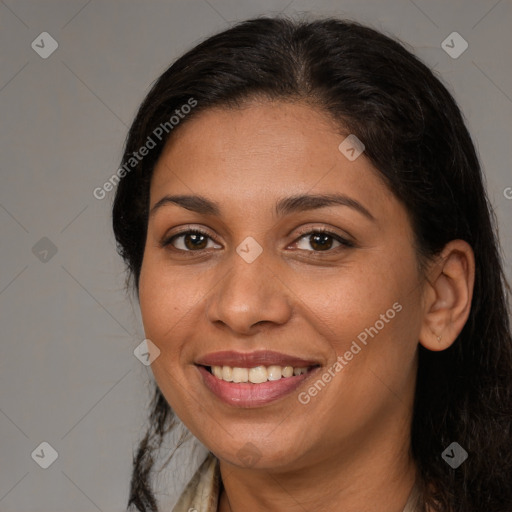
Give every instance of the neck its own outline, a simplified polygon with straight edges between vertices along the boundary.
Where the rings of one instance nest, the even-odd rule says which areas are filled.
[[[307,510],[355,512],[402,512],[414,484],[416,473],[415,465],[410,456],[409,443],[402,442],[409,437],[408,424],[398,429],[395,422],[393,435],[382,425],[368,437],[368,432],[364,435],[368,442],[352,441],[336,453],[318,457],[312,464],[300,465],[300,469],[292,468],[250,469],[238,467],[220,460],[220,471],[224,489],[219,502],[219,512],[242,512],[248,510],[252,512],[275,512],[279,511],[300,512]]]

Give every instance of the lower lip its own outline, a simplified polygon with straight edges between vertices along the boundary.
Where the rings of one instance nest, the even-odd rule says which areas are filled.
[[[291,393],[296,389],[307,379],[319,369],[319,367],[313,369],[304,374],[280,379],[257,384],[249,383],[237,383],[229,382],[219,379],[212,374],[203,366],[197,366],[207,388],[224,402],[230,405],[238,407],[248,408],[261,406],[277,400]]]

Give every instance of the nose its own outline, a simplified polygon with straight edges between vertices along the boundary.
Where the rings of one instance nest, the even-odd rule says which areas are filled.
[[[234,251],[228,263],[230,269],[215,288],[213,293],[209,296],[207,304],[207,316],[210,322],[220,325],[224,325],[237,334],[249,335],[254,331],[257,325],[267,324],[284,325],[292,315],[291,298],[292,294],[289,289],[278,275],[278,270],[271,267],[269,260],[265,255],[265,250],[254,262],[248,263]]]

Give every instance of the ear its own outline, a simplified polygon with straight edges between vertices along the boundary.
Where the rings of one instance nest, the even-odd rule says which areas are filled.
[[[453,240],[447,244],[431,266],[427,273],[427,281],[424,296],[424,315],[419,338],[419,342],[426,348],[433,351],[441,351],[451,346],[462,330],[468,318],[471,307],[475,275],[475,267],[474,254],[470,245],[462,240]]]

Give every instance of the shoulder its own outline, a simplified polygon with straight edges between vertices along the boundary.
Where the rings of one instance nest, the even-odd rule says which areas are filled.
[[[178,501],[171,512],[188,512],[192,509],[198,512],[216,512],[218,503],[220,484],[220,473],[218,463],[218,459],[210,452],[195,473],[185,488]]]

